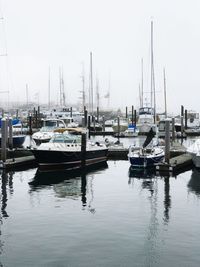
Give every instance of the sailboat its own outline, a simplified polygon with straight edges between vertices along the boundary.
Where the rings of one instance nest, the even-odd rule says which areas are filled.
[[[128,158],[132,167],[141,168],[154,167],[156,163],[157,163],[161,162],[164,158],[164,149],[158,146],[157,138],[154,138],[154,133],[152,128],[151,128],[147,136],[145,141],[142,146],[143,147],[132,145],[129,148]]]
[[[151,100],[150,107],[146,102],[144,106],[143,99],[143,59],[142,62],[142,89],[141,87],[142,94],[141,99],[142,97],[141,105],[143,105],[139,108],[138,121],[137,125],[139,132],[140,135],[145,135],[152,129],[155,135],[157,130],[156,121],[156,109],[155,90],[155,84],[154,67],[153,48],[153,23],[151,20]],[[154,102],[154,107],[153,105]]]

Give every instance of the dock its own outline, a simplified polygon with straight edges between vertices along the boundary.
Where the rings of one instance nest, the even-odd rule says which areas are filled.
[[[1,161],[0,162],[0,169],[13,170],[26,167],[27,168],[34,167],[36,166],[35,161],[35,157],[33,156],[22,156],[24,157],[13,158],[7,159],[5,162]]]
[[[193,164],[192,160],[192,156],[188,153],[184,153],[184,154],[174,157],[170,159],[169,163],[160,163],[156,164],[156,171],[160,172],[161,173],[179,173],[183,172],[192,168]]]

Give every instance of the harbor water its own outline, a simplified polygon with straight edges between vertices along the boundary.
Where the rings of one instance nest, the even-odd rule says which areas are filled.
[[[111,267],[148,266],[200,266],[200,226],[200,172],[196,169],[190,170],[173,177],[161,177],[156,173],[131,170],[128,160],[118,161],[109,160],[106,165],[83,173],[62,171],[52,172],[40,172],[37,168],[25,170],[8,172],[1,172],[1,188],[0,195],[1,199],[0,222],[0,267],[52,266],[87,267],[95,267],[107,266]]]

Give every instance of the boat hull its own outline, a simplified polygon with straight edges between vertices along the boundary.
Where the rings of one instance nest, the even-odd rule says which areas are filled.
[[[39,166],[40,169],[74,169],[81,168],[82,166],[82,155],[81,151],[76,152],[72,151],[57,151],[39,150],[35,149],[37,150],[32,150],[33,155],[34,154],[36,161]],[[104,149],[106,150],[86,151],[86,152],[84,160],[85,162],[85,166],[89,166],[102,162],[106,162],[107,160],[108,149]]]
[[[160,162],[164,159],[164,155],[159,155],[161,156],[151,157],[144,157],[146,156],[134,157],[134,156],[129,158],[129,160],[131,164],[131,166],[136,167],[142,168],[151,167],[155,165],[155,164]]]
[[[26,135],[15,135],[17,136],[13,136],[13,146],[14,148],[21,147],[22,147],[26,137]],[[1,136],[0,138],[0,148],[1,146]]]

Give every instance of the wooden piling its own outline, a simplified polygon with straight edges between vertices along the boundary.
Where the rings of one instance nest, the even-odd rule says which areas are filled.
[[[102,126],[103,130],[102,128],[103,132],[105,132],[105,118],[103,114],[103,128]]]
[[[86,163],[86,133],[82,133],[81,136],[81,167],[84,168]]]
[[[30,114],[28,118],[29,124],[28,122],[29,128],[29,134],[32,135],[32,117]]]
[[[99,124],[99,107],[97,107],[97,121]]]
[[[72,108],[73,107],[70,107],[70,115],[71,119],[73,115]]]
[[[128,107],[126,105],[126,112],[125,117],[128,118]]]
[[[181,138],[183,138],[184,125],[183,120],[183,116],[181,114]]]
[[[88,120],[87,122],[88,117],[88,113],[86,109],[84,111],[84,127],[87,127]]]
[[[137,118],[137,114],[135,109],[134,111],[134,119],[135,125],[135,129],[136,131]]]
[[[132,125],[133,127],[134,115],[134,106],[132,105],[131,115],[131,119]]]
[[[165,161],[168,165],[169,164],[170,156],[170,121],[171,120],[167,119],[165,121]]]
[[[13,149],[13,131],[12,122],[12,118],[9,118],[8,123],[8,138],[9,136],[8,141],[8,145],[9,149]]]
[[[5,118],[4,117],[1,121],[1,125],[2,123],[1,128],[1,158],[3,162],[5,162],[7,158],[7,142],[8,138],[7,133],[7,119]]]
[[[187,129],[187,110],[185,108],[185,129]]]
[[[172,142],[176,141],[175,140],[175,119],[173,116],[172,121]]]
[[[91,118],[92,117],[88,116],[88,136],[90,140],[91,132],[91,127],[90,126],[91,122]]]

